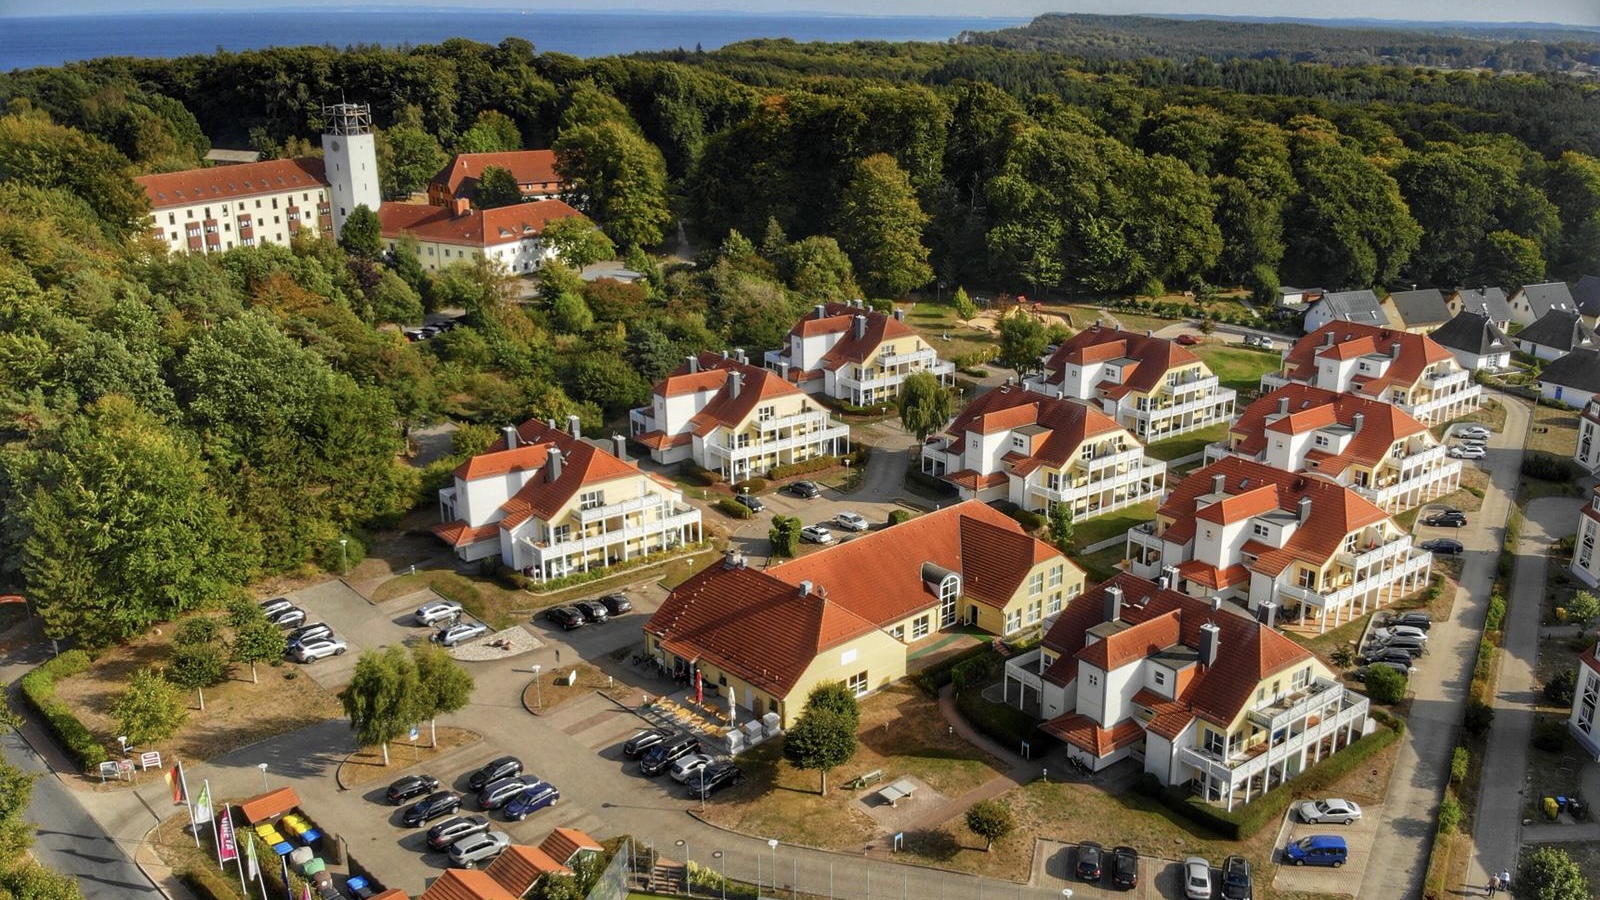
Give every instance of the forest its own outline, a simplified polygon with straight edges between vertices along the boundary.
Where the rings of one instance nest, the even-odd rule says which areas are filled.
[[[960,41],[1011,49],[1056,52],[1088,60],[1130,60],[1148,58],[1229,60],[1250,59],[1342,66],[1398,65],[1457,69],[1480,68],[1504,72],[1559,72],[1600,65],[1600,33],[1585,29],[1501,27],[1444,28],[1430,22],[1425,30],[1389,27],[1198,18],[1184,19],[1134,15],[1046,14],[1021,27],[963,34]]]
[[[720,51],[581,60],[508,39],[492,46],[454,39],[412,48],[286,48],[165,60],[120,58],[0,75],[0,581],[35,598],[53,633],[105,645],[184,610],[222,603],[260,576],[324,564],[429,499],[453,466],[515,420],[579,415],[588,434],[605,436],[688,352],[778,346],[795,317],[820,300],[865,296],[878,303],[938,287],[1106,295],[1243,286],[1267,298],[1284,282],[1339,287],[1524,283],[1594,272],[1600,260],[1600,134],[1596,89],[1558,76],[1329,67],[1271,61],[1072,61],[1056,54],[967,45],[752,42]],[[197,166],[210,146],[252,146],[269,155],[316,153],[322,102],[341,96],[373,104],[384,190],[395,198],[417,191],[453,152],[552,147],[577,204],[644,277],[640,283],[584,282],[564,264],[548,267],[531,302],[515,302],[512,278],[481,263],[425,273],[408,252],[384,256],[374,235],[170,257],[143,234],[147,203],[132,175]],[[409,429],[450,419],[463,424],[452,456],[421,470],[405,462]],[[437,308],[466,309],[466,326],[411,344],[396,329]],[[694,265],[663,266],[652,254],[683,222],[700,251]],[[560,244],[572,266],[593,259],[594,241]]]

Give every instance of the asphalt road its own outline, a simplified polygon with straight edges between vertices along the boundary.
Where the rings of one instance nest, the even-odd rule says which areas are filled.
[[[0,739],[0,748],[8,762],[37,776],[26,818],[38,826],[32,853],[45,866],[75,878],[87,900],[124,900],[143,897],[161,897],[160,893],[119,844],[110,838],[79,802],[77,798],[56,779],[44,762],[18,734],[8,731]]]

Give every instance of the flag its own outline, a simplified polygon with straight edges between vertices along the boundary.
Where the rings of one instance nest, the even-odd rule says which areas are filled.
[[[205,781],[196,800],[196,810],[192,818],[195,823],[212,821],[213,815],[208,781]]]
[[[166,773],[166,780],[173,793],[173,805],[185,805],[188,799],[184,782],[184,778],[180,762],[178,762]]]
[[[248,877],[251,881],[260,878],[260,872],[256,848],[256,841],[247,834],[246,836],[247,852],[247,865]]]
[[[301,900],[314,900],[309,883],[303,883],[302,886]]]
[[[703,680],[701,672],[697,669],[695,675],[696,705],[703,705]]]
[[[219,832],[219,857],[222,862],[237,860],[239,855],[230,810],[225,805],[218,816]]]

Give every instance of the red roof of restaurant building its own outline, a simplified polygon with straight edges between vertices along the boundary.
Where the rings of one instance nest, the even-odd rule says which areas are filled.
[[[417,900],[519,900],[518,896],[508,891],[482,870],[445,869],[420,896]]]
[[[537,238],[551,221],[582,216],[579,211],[560,200],[540,200],[487,210],[472,210],[458,216],[450,207],[385,202],[378,210],[382,236],[392,239],[409,233],[422,241],[482,248],[504,245],[527,238]]]
[[[138,176],[134,180],[145,189],[153,209],[180,207],[211,202],[218,203],[292,191],[319,190],[327,185],[322,159],[308,158],[283,159]]]
[[[570,863],[575,855],[582,851],[602,852],[603,848],[600,843],[583,831],[564,827],[557,827],[540,843],[540,848],[550,856],[565,863]]]
[[[452,196],[471,196],[484,170],[491,166],[505,169],[510,172],[518,184],[559,184],[561,179],[555,168],[556,160],[552,149],[458,154],[430,180],[434,183],[442,184]]]
[[[517,897],[524,897],[539,879],[548,874],[570,875],[573,871],[539,847],[512,844],[483,870],[486,874],[509,893]]]

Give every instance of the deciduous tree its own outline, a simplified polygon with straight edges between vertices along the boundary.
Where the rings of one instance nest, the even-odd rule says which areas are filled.
[[[672,216],[668,207],[666,167],[660,151],[625,124],[609,120],[565,130],[554,146],[557,170],[567,187],[566,200],[601,225],[616,243],[624,247],[660,245]]]
[[[908,375],[902,385],[898,400],[898,411],[902,426],[917,437],[919,443],[925,442],[928,436],[942,429],[952,416],[954,401],[951,389],[940,383],[938,377],[927,371],[918,371]]]
[[[381,226],[376,213],[363,203],[355,207],[345,221],[339,237],[340,245],[349,253],[363,259],[376,260],[382,252]]]
[[[392,646],[380,651],[365,651],[357,662],[352,680],[338,696],[358,741],[364,747],[381,746],[385,766],[389,764],[388,743],[407,732],[411,725],[420,720],[419,712],[420,682],[416,665],[401,647]]]
[[[413,659],[418,678],[419,694],[417,700],[419,717],[425,715],[430,721],[430,745],[437,747],[436,720],[438,715],[453,713],[465,707],[475,687],[475,679],[444,650],[431,644],[423,644],[413,648]]]
[[[1591,896],[1589,882],[1582,870],[1563,848],[1542,846],[1525,853],[1512,882],[1511,894],[1519,900],[1587,900]]]
[[[188,713],[183,704],[178,688],[157,670],[146,668],[134,671],[126,689],[113,700],[108,711],[113,719],[117,721],[120,734],[127,737],[130,744],[147,745],[162,741],[174,734],[187,721]]]
[[[1052,544],[1065,554],[1070,548],[1073,540],[1074,526],[1072,510],[1068,503],[1058,502],[1050,506],[1048,516],[1048,526]]]
[[[245,622],[236,628],[233,640],[230,645],[231,659],[236,662],[250,664],[253,683],[258,683],[257,665],[282,658],[286,648],[286,638],[281,630],[264,619],[259,617]]]
[[[772,556],[793,558],[798,550],[800,535],[803,524],[799,518],[775,514],[769,532],[769,539],[772,544]]]
[[[181,644],[176,647],[165,674],[170,682],[179,687],[196,690],[200,712],[205,712],[204,688],[218,684],[226,678],[227,667],[221,646],[211,642]]]
[[[999,340],[999,351],[997,359],[1001,364],[1016,371],[1020,379],[1040,368],[1048,339],[1046,329],[1040,321],[1018,305],[1003,316],[998,322]]]
[[[514,175],[510,170],[500,166],[486,166],[477,180],[472,199],[475,206],[480,209],[490,209],[518,204],[523,201],[521,189]]]
[[[828,772],[850,760],[857,748],[856,721],[846,713],[827,705],[808,706],[784,735],[783,757],[798,769],[820,771],[820,794],[826,795]]]
[[[963,286],[957,286],[951,300],[953,309],[958,319],[965,322],[970,320],[978,313],[978,308]]]
[[[992,798],[976,803],[968,809],[965,815],[965,823],[971,831],[986,841],[985,852],[991,851],[994,842],[1002,839],[1012,832],[1015,826],[1015,821],[1009,806],[997,798]]]
[[[878,296],[899,297],[932,279],[933,273],[929,263],[929,252],[923,241],[923,232],[930,218],[921,208],[909,179],[894,158],[885,153],[862,159],[855,167],[854,174],[841,199],[837,231],[841,238],[840,246],[850,255],[864,288]]]
[[[592,221],[585,217],[573,216],[549,222],[540,238],[553,249],[565,265],[579,270],[598,262],[614,258],[617,249],[610,238]]]

